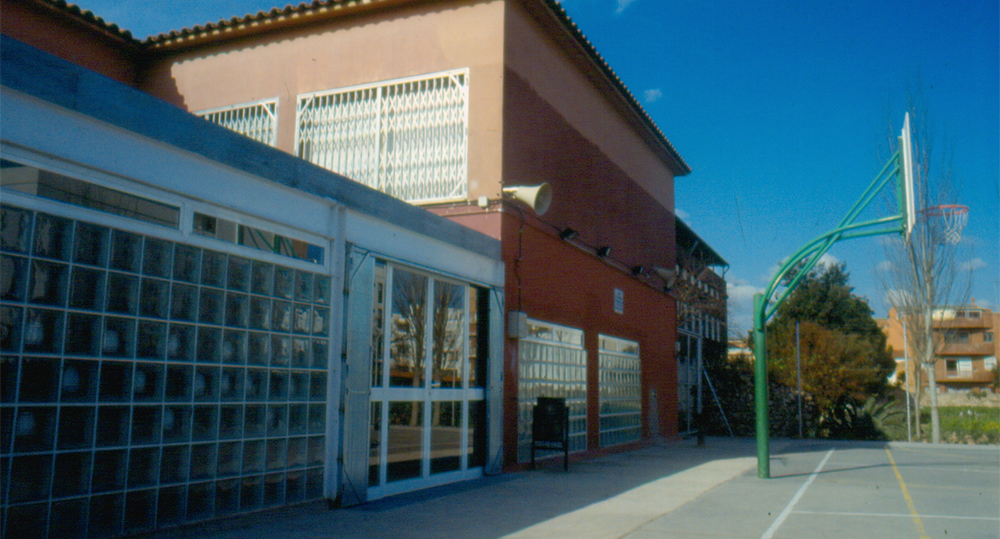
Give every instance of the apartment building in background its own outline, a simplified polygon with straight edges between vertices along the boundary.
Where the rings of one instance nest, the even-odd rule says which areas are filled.
[[[939,392],[993,392],[999,348],[995,338],[1000,330],[1000,313],[976,305],[974,299],[970,304],[936,309],[933,315],[934,340],[936,351],[935,375]],[[911,359],[909,370],[913,381],[916,365],[912,344],[904,344],[903,320],[896,309],[891,308],[887,319],[877,320],[888,338],[888,343],[897,362],[896,377],[905,381],[906,371],[906,352]],[[922,388],[927,386],[927,376],[925,371],[921,379]],[[907,331],[907,339],[914,339],[913,331]]]

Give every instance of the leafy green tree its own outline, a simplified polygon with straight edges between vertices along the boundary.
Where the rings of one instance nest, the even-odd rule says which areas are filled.
[[[804,278],[777,312],[767,330],[768,355],[771,359],[769,366],[769,378],[794,389],[797,384],[795,323],[799,321],[800,349],[803,392],[811,396],[821,415],[828,415],[847,401],[863,403],[870,397],[884,395],[887,389],[886,380],[895,367],[884,333],[879,328],[865,299],[855,295],[848,283],[849,275],[843,263],[830,266],[819,266]]]

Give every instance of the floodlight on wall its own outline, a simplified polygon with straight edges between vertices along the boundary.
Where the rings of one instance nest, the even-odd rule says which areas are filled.
[[[506,196],[522,202],[532,208],[535,213],[540,216],[546,213],[552,201],[552,187],[547,183],[543,183],[539,185],[530,186],[506,187],[502,189],[502,193]]]
[[[646,270],[646,268],[642,265],[636,265],[631,268],[632,273],[634,276],[638,276],[644,274]]]
[[[596,252],[597,256],[603,258],[609,257],[613,249],[609,246],[604,246],[597,249]]]
[[[578,231],[571,228],[564,228],[559,234],[560,239],[565,240],[570,240],[575,238],[579,235]]]
[[[677,276],[677,271],[658,266],[657,266],[652,269],[664,282],[665,288],[672,289],[676,280]]]

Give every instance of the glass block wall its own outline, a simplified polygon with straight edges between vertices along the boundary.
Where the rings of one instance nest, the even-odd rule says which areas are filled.
[[[518,462],[529,462],[532,431],[533,407],[539,396],[565,398],[569,412],[570,451],[586,450],[587,416],[586,352],[583,346],[583,330],[528,319],[528,336],[519,340],[518,425]]]
[[[608,336],[599,335],[599,399],[600,443],[602,447],[610,446],[639,440],[641,436],[641,368],[638,342]]]
[[[2,493],[3,537],[105,537],[317,498],[323,495],[330,287],[328,276],[6,205],[0,211],[0,420],[0,489]]]

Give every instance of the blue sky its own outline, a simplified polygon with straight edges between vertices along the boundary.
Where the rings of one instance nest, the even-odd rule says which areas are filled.
[[[928,107],[937,149],[946,149],[958,185],[956,201],[971,207],[960,261],[975,272],[972,296],[979,305],[996,309],[1000,303],[1000,207],[1000,17],[997,0],[972,0],[958,4],[927,0],[862,2],[828,0],[739,2],[708,0],[565,0],[562,5],[694,170],[676,181],[677,213],[728,261],[731,334],[749,331],[751,295],[764,287],[779,262],[810,240],[836,226],[884,164],[889,123],[899,128],[908,96],[920,92]],[[285,5],[261,0],[85,0],[79,5],[141,37]],[[881,239],[871,238],[836,244],[827,256],[847,264],[856,293],[868,299],[877,316],[884,316],[888,308],[878,269],[885,257]],[[873,215],[891,211],[882,204],[873,204]]]

